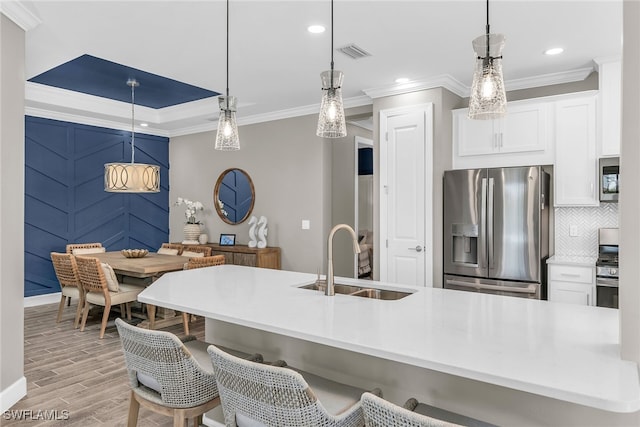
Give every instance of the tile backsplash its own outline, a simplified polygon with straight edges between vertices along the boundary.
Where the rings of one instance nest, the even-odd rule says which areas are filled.
[[[555,237],[555,254],[564,256],[597,257],[598,253],[598,229],[605,227],[618,227],[618,203],[603,203],[598,207],[579,207],[555,208],[555,229],[554,233]],[[570,226],[577,226],[578,231],[577,236],[570,236]]]

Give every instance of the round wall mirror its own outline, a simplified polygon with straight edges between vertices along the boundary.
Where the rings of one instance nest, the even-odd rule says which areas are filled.
[[[237,168],[231,168],[224,171],[218,178],[214,190],[214,203],[217,213],[224,222],[231,224],[238,224],[243,222],[248,218],[252,211],[255,199],[255,192],[253,183],[250,177],[244,170]]]

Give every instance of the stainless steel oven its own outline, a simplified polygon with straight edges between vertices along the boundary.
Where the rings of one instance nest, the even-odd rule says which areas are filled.
[[[612,157],[610,158],[601,158],[599,161],[599,172],[600,202],[617,202],[619,197],[620,184],[619,177],[619,157]]]
[[[600,307],[618,308],[618,279],[619,275],[618,256],[618,228],[602,228],[598,230],[598,240],[599,244],[598,253],[598,259],[596,263],[596,305]]]

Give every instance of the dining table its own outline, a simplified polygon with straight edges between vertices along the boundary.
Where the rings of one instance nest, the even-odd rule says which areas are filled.
[[[146,255],[142,257],[132,258],[125,257],[121,251],[107,251],[109,252],[91,254],[90,256],[97,258],[102,262],[109,264],[120,278],[129,277],[137,279],[151,279],[141,282],[148,285],[166,273],[176,271],[183,270],[184,266],[188,259],[182,256],[161,254],[150,252]],[[159,320],[156,319],[156,306],[147,304],[147,309],[148,325],[144,322],[139,325],[143,327],[147,326],[151,329],[158,327],[164,327],[178,323],[182,321],[182,316],[176,315],[174,311],[160,307],[158,314]]]

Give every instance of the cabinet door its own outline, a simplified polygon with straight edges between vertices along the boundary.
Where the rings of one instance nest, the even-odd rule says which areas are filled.
[[[234,254],[230,252],[219,251],[213,250],[212,253],[212,255],[224,255],[225,257],[225,264],[234,264],[234,258],[233,256]]]
[[[497,137],[494,128],[494,120],[473,120],[468,118],[468,109],[453,110],[454,132],[453,136],[458,156],[467,156],[489,154],[494,153],[497,148]]]
[[[608,62],[600,63],[598,67],[599,81],[599,113],[601,122],[600,131],[600,154],[604,156],[618,156],[620,152],[621,120],[621,83],[622,77],[621,62],[620,60]]]
[[[238,265],[256,267],[257,265],[257,258],[256,254],[252,253],[233,253],[233,264]]]
[[[548,301],[582,305],[594,305],[593,292],[593,285],[564,282],[549,282],[549,294]]]
[[[586,97],[582,97],[570,100],[557,101],[555,114],[556,160],[554,171],[555,179],[555,206],[595,206],[599,204],[597,186],[596,129],[596,99],[594,95]]]
[[[547,131],[547,119],[548,103],[531,103],[533,104],[515,105],[509,105],[506,116],[502,119],[498,121],[500,129],[498,133],[498,148],[501,153],[526,152],[529,151],[544,151],[546,148],[546,144],[548,136]]]

